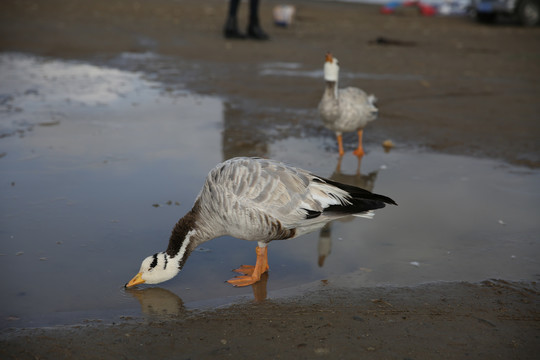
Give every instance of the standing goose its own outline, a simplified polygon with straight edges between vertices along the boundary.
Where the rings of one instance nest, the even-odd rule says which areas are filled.
[[[373,217],[371,210],[382,208],[387,204],[396,204],[393,200],[385,196],[374,194],[363,189],[339,183],[320,177],[302,169],[291,167],[276,161],[257,158],[240,157],[231,159],[220,164],[210,171],[205,183],[191,210],[177,222],[172,232],[167,250],[150,256],[143,260],[139,273],[125,287],[130,287],[141,283],[153,284],[160,283],[175,277],[184,265],[191,252],[202,243],[223,235],[228,235],[241,239],[258,241],[256,266],[243,265],[234,271],[244,274],[227,281],[236,286],[247,286],[259,281],[262,274],[268,270],[267,251],[267,244],[273,240],[294,238],[318,229],[330,221],[349,215]]]
[[[324,68],[324,78],[326,82],[326,87],[318,107],[322,119],[325,126],[336,133],[340,157],[344,155],[342,140],[342,132],[358,131],[358,147],[353,153],[358,156],[364,156],[364,151],[362,145],[363,128],[370,122],[376,119],[378,114],[378,110],[374,104],[376,100],[375,95],[368,95],[361,89],[350,87],[344,89],[338,90],[338,84],[339,68],[337,58],[333,57],[331,53],[327,53]]]

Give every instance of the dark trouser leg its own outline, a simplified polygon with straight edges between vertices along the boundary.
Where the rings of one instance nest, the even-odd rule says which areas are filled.
[[[259,11],[259,0],[250,0],[249,19],[248,30],[247,32],[249,37],[254,38],[260,40],[266,40],[270,37],[264,32],[260,26],[258,13]]]
[[[240,0],[230,0],[229,5],[229,10],[227,15],[227,19],[224,28],[224,36],[227,38],[233,38],[242,39],[246,36],[238,31],[237,17],[238,7],[239,9]]]

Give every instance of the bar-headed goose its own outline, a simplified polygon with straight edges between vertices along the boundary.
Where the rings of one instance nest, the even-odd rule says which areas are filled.
[[[258,282],[262,273],[268,271],[267,246],[272,240],[291,239],[321,228],[329,221],[350,215],[373,217],[371,210],[382,208],[387,204],[397,204],[387,196],[374,194],[360,188],[335,182],[313,174],[305,170],[289,166],[277,161],[255,158],[240,157],[228,160],[216,166],[208,175],[205,183],[192,208],[173,228],[167,251],[157,253],[144,259],[139,272],[125,287],[130,287],[141,283],[154,284],[171,279],[181,270],[190,254],[197,246],[219,236],[228,235],[241,239],[258,241],[256,266],[244,265],[234,271],[244,274],[227,281],[236,286],[245,286]]]
[[[340,157],[344,154],[342,142],[342,132],[358,131],[358,147],[353,153],[358,156],[363,156],[364,152],[362,142],[363,128],[370,122],[376,119],[378,114],[378,110],[374,104],[376,100],[375,95],[368,95],[361,89],[350,87],[338,90],[338,86],[339,68],[338,61],[331,53],[327,53],[324,68],[324,77],[326,84],[325,90],[322,98],[318,106],[321,117],[325,126],[336,133]]]

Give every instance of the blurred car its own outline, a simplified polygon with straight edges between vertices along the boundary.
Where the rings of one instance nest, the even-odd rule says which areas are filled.
[[[540,24],[540,0],[471,0],[470,11],[471,15],[481,22],[494,22],[499,16],[516,18],[522,25],[529,26],[534,26]]]

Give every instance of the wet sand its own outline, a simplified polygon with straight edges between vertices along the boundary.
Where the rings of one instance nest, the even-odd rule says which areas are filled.
[[[183,311],[181,303],[176,303],[178,314],[164,320],[155,315],[142,322],[126,319],[119,324],[107,325],[96,322],[70,327],[9,331],[2,336],[0,353],[4,359],[11,358],[18,359],[35,358],[58,359],[63,358],[96,359],[112,358],[131,359],[159,358],[164,359],[221,359],[225,358],[290,359],[311,359],[315,358],[346,359],[372,358],[383,359],[535,359],[538,352],[538,287],[527,284],[487,281],[481,284],[453,283],[420,286],[413,288],[373,288],[345,290],[324,283],[299,298],[240,304],[212,311],[196,312]],[[152,309],[156,315],[161,309],[154,302]]]
[[[259,143],[269,140],[265,130],[285,122],[296,124],[300,135],[304,126],[298,112],[304,112],[314,119],[309,131],[325,132],[317,122],[316,105],[322,92],[320,78],[260,75],[260,63],[301,63],[308,69],[320,70],[322,54],[330,49],[339,57],[342,70],[341,86],[358,85],[378,95],[381,112],[380,121],[368,130],[367,147],[376,146],[389,137],[401,146],[423,147],[440,152],[495,158],[536,169],[540,164],[539,122],[540,68],[540,30],[511,25],[484,27],[460,18],[423,18],[409,12],[396,16],[379,16],[376,7],[341,3],[297,2],[298,20],[290,29],[273,28],[268,15],[262,23],[273,39],[269,42],[227,41],[220,36],[226,5],[225,1],[117,1],[89,1],[81,2],[52,0],[45,4],[35,1],[4,1],[0,6],[0,48],[4,51],[20,51],[60,58],[104,62],[123,52],[155,52],[187,63],[188,72],[179,75],[186,89],[227,98],[237,121],[229,130],[242,134],[243,118],[261,119],[260,132],[230,147],[226,155],[264,155]],[[405,358],[412,359],[445,358],[532,358],[538,353],[539,316],[537,284],[493,280],[477,284],[461,283],[441,283],[410,287],[346,288],[329,279],[294,297],[272,297],[268,300],[203,311],[184,310],[181,300],[163,311],[165,318],[151,313],[145,321],[125,319],[116,325],[94,322],[78,326],[4,331],[0,339],[1,358],[191,358],[255,357],[262,358]],[[385,75],[389,80],[347,78],[346,72]],[[370,42],[380,36],[408,42],[403,45],[377,45]],[[275,2],[263,2],[262,13],[268,14]],[[166,83],[176,81],[157,74],[158,80]],[[154,310],[163,305],[153,303]]]

